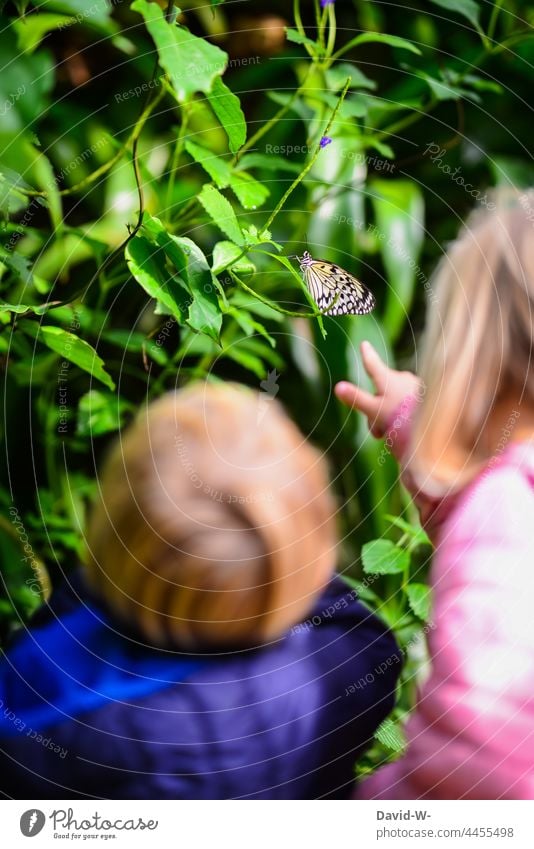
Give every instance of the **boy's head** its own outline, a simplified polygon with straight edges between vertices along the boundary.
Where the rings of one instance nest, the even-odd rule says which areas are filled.
[[[305,439],[276,401],[236,385],[202,383],[167,395],[144,408],[134,423],[123,433],[105,463],[99,482],[99,498],[92,514],[87,537],[87,572],[91,585],[113,610],[143,633],[153,644],[197,648],[221,645],[253,645],[274,639],[306,615],[334,568],[336,540],[335,511],[323,458]]]

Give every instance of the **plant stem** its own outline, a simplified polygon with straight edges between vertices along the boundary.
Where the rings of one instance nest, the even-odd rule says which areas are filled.
[[[276,217],[290,196],[310,171],[322,150],[319,141],[313,155],[305,166],[302,171],[286,191],[263,226],[262,230],[268,230]],[[351,82],[351,78],[348,78],[336,105],[324,130],[322,137],[327,136],[350,86]]]
[[[188,115],[187,104],[184,104],[182,111],[182,118],[180,127],[176,141],[173,153],[167,189],[166,196],[166,213],[165,217],[168,222],[170,219],[170,213],[175,184],[176,174],[178,166],[178,162],[183,148],[188,121]]]
[[[229,268],[229,274],[242,289],[277,312],[288,316],[302,318],[313,318],[320,314],[319,312],[315,313],[305,313],[301,311],[293,311],[280,307],[278,304],[263,296],[251,288],[245,283]]]

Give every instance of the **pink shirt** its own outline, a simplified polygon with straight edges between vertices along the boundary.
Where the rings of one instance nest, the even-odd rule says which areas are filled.
[[[534,441],[510,443],[451,504],[443,503],[438,510],[439,524],[434,534],[437,545],[430,578],[434,593],[433,625],[429,635],[432,673],[423,686],[417,706],[408,724],[409,745],[405,758],[378,771],[358,789],[359,798],[408,799],[534,799]]]

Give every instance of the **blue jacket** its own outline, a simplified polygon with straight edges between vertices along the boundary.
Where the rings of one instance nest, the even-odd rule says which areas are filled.
[[[88,595],[79,576],[62,586],[0,658],[0,794],[22,799],[106,798],[141,799],[279,799],[344,798],[351,794],[355,761],[370,742],[376,728],[392,709],[400,658],[392,634],[355,598],[355,594],[340,577],[333,578],[308,618],[271,645],[246,650],[194,655],[149,648],[122,628],[99,603]]]

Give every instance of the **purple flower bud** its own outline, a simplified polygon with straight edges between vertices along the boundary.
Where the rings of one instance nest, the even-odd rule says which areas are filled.
[[[335,3],[335,0],[320,0],[320,4],[323,9],[327,6],[332,5]]]
[[[323,136],[320,141],[320,148],[324,148],[332,142],[332,138],[331,138],[327,136]]]

